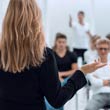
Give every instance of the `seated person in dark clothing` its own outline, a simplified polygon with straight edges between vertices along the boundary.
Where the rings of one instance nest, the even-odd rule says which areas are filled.
[[[69,78],[67,83],[62,87],[58,77],[58,70],[53,52],[49,49],[46,49],[45,43],[45,39],[43,34],[41,20],[41,14],[39,8],[36,3],[36,0],[10,0],[9,3],[6,14],[4,18],[4,19],[1,37],[0,52],[0,110],[46,110],[45,104],[44,101],[44,97],[46,97],[50,104],[56,108],[58,108],[62,106],[70,99],[74,96],[74,94],[86,84],[86,80],[84,74],[86,74],[94,71],[101,67],[105,66],[104,62],[103,64],[99,61],[95,62],[91,64],[82,66],[79,71],[78,69],[70,78]]]
[[[77,61],[77,57],[74,53],[69,51],[69,49],[67,45],[67,38],[64,34],[58,33],[56,36],[55,45],[53,49],[53,51],[54,51],[57,64],[59,73],[59,77],[61,81],[65,80],[63,79],[69,77],[78,69]]]

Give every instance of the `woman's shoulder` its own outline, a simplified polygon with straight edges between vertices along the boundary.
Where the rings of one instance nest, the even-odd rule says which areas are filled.
[[[52,49],[48,47],[47,46],[44,53],[45,55],[45,57],[50,57],[54,55],[54,53]]]
[[[45,58],[45,61],[43,62],[53,61],[55,58],[53,50],[47,47],[46,46],[44,54]]]
[[[52,67],[54,69],[56,65],[56,61],[53,50],[49,48],[45,48],[44,56],[45,56],[43,63],[41,64],[39,68],[41,72],[41,74],[46,72],[47,70],[47,72],[52,71]]]

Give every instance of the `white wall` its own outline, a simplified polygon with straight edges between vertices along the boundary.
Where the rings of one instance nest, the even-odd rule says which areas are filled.
[[[43,26],[45,36],[47,44],[49,44],[48,30],[47,26],[48,28],[47,19],[47,6],[48,0],[36,0],[39,5],[40,8],[42,12],[42,16]]]
[[[83,10],[85,11],[87,16],[86,19],[91,25],[91,28],[94,32],[94,29],[96,33],[102,36],[104,36],[108,33],[110,32],[109,28],[110,24],[109,19],[110,21],[110,16],[109,12],[110,8],[110,0],[37,0],[42,11],[43,15],[43,19],[44,29],[47,41],[47,43],[51,46],[52,46],[54,41],[55,35],[57,32],[61,32],[67,34],[69,39],[69,43],[71,46],[74,40],[73,37],[74,34],[73,31],[69,28],[68,23],[69,17],[69,13],[70,15],[71,13],[76,20],[76,14],[79,10]],[[9,0],[0,0],[0,33],[1,31],[2,21],[5,14],[5,13]]]
[[[1,32],[2,24],[5,13],[9,2],[9,0],[0,0],[0,34]],[[45,34],[46,32],[46,0],[45,1],[43,0],[36,0],[39,5],[40,8],[42,12],[42,18],[44,30]]]
[[[106,34],[110,33],[110,0],[94,0],[94,3],[95,7],[94,5],[95,13],[95,20],[96,32],[100,34],[102,37],[106,36]]]
[[[2,22],[7,8],[7,6],[9,2],[9,0],[0,0],[0,32],[1,34]]]

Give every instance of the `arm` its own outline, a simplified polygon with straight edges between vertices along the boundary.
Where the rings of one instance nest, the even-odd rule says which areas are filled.
[[[88,75],[87,79],[89,80],[92,86],[97,87],[103,87],[103,80],[97,77],[92,74],[90,75]]]
[[[90,31],[87,31],[87,34],[90,38],[93,37]]]
[[[77,59],[77,55],[75,53],[71,52],[69,52],[68,55],[72,63],[71,66],[71,70],[62,72],[59,73],[62,78],[67,77],[73,75],[76,70],[78,70]]]
[[[61,88],[61,84],[58,77],[58,70],[56,64],[55,58],[52,52],[50,52],[52,51],[48,52],[48,55],[46,61],[41,65],[42,69],[39,70],[41,70],[39,75],[41,76],[39,76],[40,82],[40,87],[42,92],[49,102],[50,104],[56,108],[58,108],[64,105],[67,101],[73,97],[76,92],[86,84],[86,80],[84,74],[80,71],[76,71],[74,75],[72,75],[72,77],[68,80],[67,84],[66,84],[62,87]]]
[[[78,71],[78,67],[77,63],[73,63],[71,69],[71,70],[63,72],[58,73],[62,76],[60,77],[67,77],[73,75],[73,72],[74,74],[77,69]]]
[[[86,23],[86,25],[85,30],[89,38],[93,37],[92,33],[90,31],[90,27],[88,23]]]
[[[110,80],[103,80],[103,86],[110,86]],[[92,76],[96,77],[94,78],[101,79],[95,75]]]

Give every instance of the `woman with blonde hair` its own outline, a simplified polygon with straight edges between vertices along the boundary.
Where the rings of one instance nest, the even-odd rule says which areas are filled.
[[[65,86],[61,87],[61,84],[58,77],[58,70],[57,68],[55,59],[53,54],[51,50],[47,48],[45,48],[45,41],[42,29],[41,18],[40,10],[39,9],[35,1],[36,0],[10,0],[3,24],[0,51],[0,110],[46,110],[44,100],[44,96],[46,97],[50,104],[56,108],[60,107],[65,104],[68,100],[72,98],[76,92],[86,84],[86,80],[84,74],[86,74],[92,72],[101,67],[106,65],[107,64],[102,64],[100,61],[81,67],[81,69],[75,72],[65,85]]]
[[[96,58],[97,58],[98,55],[96,49],[96,45],[97,39],[98,41],[101,37],[98,35],[94,35],[94,36],[90,38],[90,46],[88,50],[84,53],[84,59],[86,64],[87,62],[87,64],[91,62]]]

